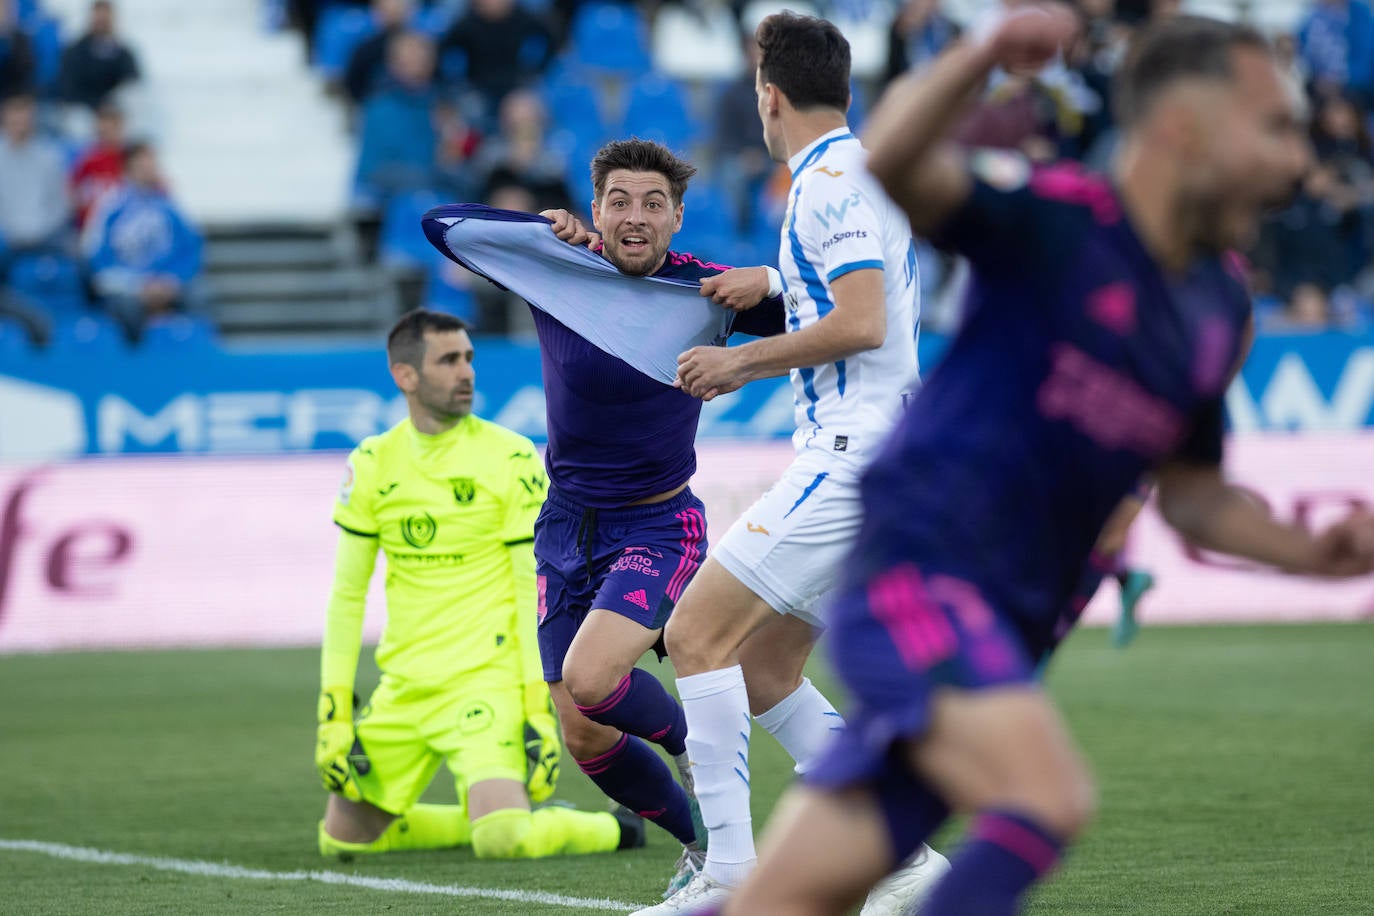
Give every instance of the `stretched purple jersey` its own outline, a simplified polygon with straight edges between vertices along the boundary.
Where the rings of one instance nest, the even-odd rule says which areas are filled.
[[[1110,185],[1069,167],[1056,167],[1031,174],[1020,186],[1002,190],[977,178],[969,200],[943,227],[937,242],[968,257],[973,273],[965,325],[862,481],[866,517],[847,575],[851,586],[905,561],[973,583],[1023,638],[1032,656],[1053,644],[1060,610],[1068,604],[1107,516],[1148,470],[1173,459],[1216,465],[1222,457],[1222,398],[1249,319],[1249,298],[1223,257],[1200,258],[1180,275],[1166,275],[1142,246]]]
[[[531,308],[539,339],[547,408],[548,440],[546,463],[552,487],[573,502],[592,508],[611,508],[674,489],[688,481],[696,470],[695,438],[703,401],[647,376],[620,359],[605,352],[539,309]],[[765,336],[784,331],[781,298],[776,298],[737,316],[730,331]],[[669,252],[662,267],[653,276],[698,281],[730,269],[683,253]]]

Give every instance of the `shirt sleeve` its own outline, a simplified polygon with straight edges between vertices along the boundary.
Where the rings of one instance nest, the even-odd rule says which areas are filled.
[[[361,650],[362,632],[368,586],[375,567],[378,544],[375,538],[357,536],[345,530],[339,533],[333,582],[326,611],[326,622],[321,648],[321,689],[342,688],[351,690],[355,682],[357,666]]]
[[[1206,404],[1197,414],[1193,427],[1175,454],[1177,460],[1190,464],[1210,466],[1218,466],[1222,463],[1224,450],[1224,410],[1222,401],[1218,399]]]
[[[375,457],[370,448],[366,442],[356,448],[349,456],[333,509],[333,521],[343,530],[357,536],[366,537],[377,537],[379,530],[370,497],[375,491],[372,482]]]
[[[833,173],[822,167],[810,173],[802,196],[793,215],[795,231],[789,234],[798,267],[806,280],[808,254],[800,242],[811,242],[813,254],[818,253],[818,263],[808,265],[829,284],[851,272],[864,269],[883,269],[884,263],[880,214],[875,205],[871,190],[848,178],[844,172]]]
[[[754,308],[735,314],[730,327],[730,334],[743,333],[758,337],[774,336],[785,332],[786,325],[784,298],[780,295],[766,299]]]
[[[976,267],[995,272],[1016,266],[1029,265],[1039,258],[1044,243],[1051,243],[1049,227],[1036,224],[1044,217],[1045,204],[1030,189],[1032,170],[1029,161],[1017,153],[998,150],[975,150],[968,160],[973,185],[967,199],[934,233],[931,240],[937,247],[966,257]]]

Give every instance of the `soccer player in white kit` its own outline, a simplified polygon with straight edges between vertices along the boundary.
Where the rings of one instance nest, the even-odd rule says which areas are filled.
[[[723,897],[749,873],[755,858],[749,795],[748,753],[751,715],[775,736],[803,770],[843,724],[837,712],[801,672],[823,622],[817,613],[860,524],[859,477],[919,384],[916,344],[919,291],[915,249],[908,220],[865,169],[866,153],[847,125],[850,48],[838,29],[823,20],[783,12],[764,19],[755,34],[761,51],[756,86],[766,143],[774,160],[787,163],[793,178],[780,242],[788,333],[732,348],[698,347],[680,356],[678,385],[706,400],[756,379],[789,373],[796,396],[795,459],[778,482],[733,525],[687,588],[665,633],[687,722],[687,747],[700,809],[710,835],[705,866],[684,888],[640,916],[686,913]],[[924,876],[946,868],[943,858],[922,848],[889,898],[914,895]],[[889,908],[874,898],[867,912]]]

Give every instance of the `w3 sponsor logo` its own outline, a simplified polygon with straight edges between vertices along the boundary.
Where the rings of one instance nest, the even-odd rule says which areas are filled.
[[[829,230],[833,222],[836,226],[842,225],[851,209],[855,209],[861,204],[861,196],[857,191],[842,200],[838,205],[827,202],[823,212],[819,210],[813,210],[813,215],[825,230]]]

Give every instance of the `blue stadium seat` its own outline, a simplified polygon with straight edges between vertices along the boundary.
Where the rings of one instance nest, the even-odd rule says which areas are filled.
[[[459,266],[441,257],[437,257],[428,273],[425,292],[425,308],[454,315],[470,322],[475,319],[476,311],[475,299],[470,289],[459,282],[466,274]]]
[[[384,210],[379,242],[379,250],[381,261],[388,266],[401,267],[418,267],[431,264],[435,258],[440,256],[428,241],[420,227],[420,218],[430,209],[446,202],[437,192],[426,190],[397,195],[391,199]]]
[[[139,345],[141,350],[148,352],[173,352],[202,351],[216,348],[218,341],[218,333],[213,323],[204,317],[185,314],[171,314],[151,318],[144,328]]]
[[[31,351],[33,346],[26,329],[22,323],[10,318],[0,317],[0,355],[15,355]]]
[[[651,68],[646,38],[647,29],[642,15],[636,6],[628,3],[596,2],[581,6],[574,15],[571,30],[572,57],[574,61],[586,66],[615,73],[632,74],[648,72]]]
[[[656,74],[647,74],[635,82],[630,90],[622,133],[659,141],[675,151],[685,152],[687,147],[705,132],[692,116],[686,93],[677,82]]]
[[[26,30],[34,19],[43,15],[39,0],[19,0],[14,5],[14,17]]]
[[[558,129],[551,133],[546,142],[547,148],[562,160],[564,172],[575,199],[585,203],[584,198],[589,197],[589,166],[596,153],[608,138],[608,135],[600,134],[581,135],[566,129]]]
[[[55,88],[58,76],[63,48],[60,21],[40,11],[25,21],[24,30],[29,36],[33,50],[35,67],[35,81],[40,91]]]
[[[609,134],[604,114],[598,102],[603,93],[595,83],[574,71],[562,70],[558,76],[546,80],[540,93],[548,112],[554,130],[565,130],[580,138],[589,138],[598,142]]]
[[[353,51],[359,44],[374,32],[376,27],[369,11],[365,8],[346,6],[329,6],[323,11],[317,23],[315,39],[315,64],[326,77],[333,79],[341,78]]]
[[[80,313],[87,305],[85,291],[77,263],[72,259],[57,255],[45,254],[22,256],[12,264],[9,280],[10,286],[16,291],[40,304],[53,313]]]
[[[93,314],[56,321],[52,341],[52,350],[57,351],[92,356],[107,355],[124,351],[128,346],[122,330],[116,322],[107,316]]]
[[[714,261],[738,266],[734,259],[739,242],[735,226],[735,205],[721,188],[707,181],[699,179],[690,184],[684,198],[683,228],[674,238],[674,249],[690,252],[703,260]]]
[[[445,34],[454,21],[462,14],[462,10],[449,4],[436,4],[431,7],[425,7],[417,10],[412,24],[414,28],[437,40]]]

